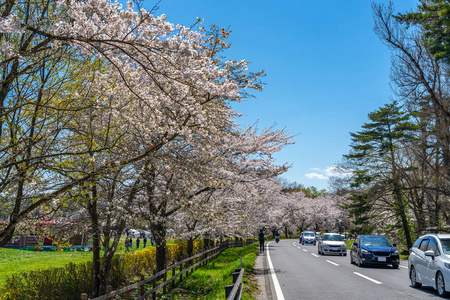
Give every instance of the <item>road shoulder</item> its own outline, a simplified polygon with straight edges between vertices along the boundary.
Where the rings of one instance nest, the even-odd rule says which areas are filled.
[[[270,280],[269,271],[267,264],[266,253],[259,253],[256,258],[254,268],[253,270],[257,281],[260,292],[256,296],[256,300],[273,300]]]

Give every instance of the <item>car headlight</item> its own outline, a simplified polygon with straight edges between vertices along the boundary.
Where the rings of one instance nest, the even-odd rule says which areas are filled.
[[[347,246],[344,244],[342,244],[341,247],[343,249],[347,249]]]
[[[324,241],[323,246],[327,246],[329,245],[325,242]]]
[[[450,263],[444,263],[444,266],[448,269],[450,269]]]
[[[399,255],[399,251],[397,249],[396,251],[391,254],[395,255]]]
[[[364,249],[362,249],[361,252],[363,254],[369,254],[369,251]]]

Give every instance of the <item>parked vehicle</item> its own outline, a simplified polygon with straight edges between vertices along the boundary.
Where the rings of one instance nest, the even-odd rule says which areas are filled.
[[[392,244],[387,237],[383,236],[375,235],[359,235],[355,240],[351,247],[350,254],[350,261],[352,264],[356,263],[360,268],[366,264],[389,265],[396,269],[399,267],[399,253],[396,248],[395,249],[396,244]]]
[[[311,244],[316,245],[316,239],[315,232],[313,231],[303,231],[302,244],[302,245],[307,244]]]
[[[409,276],[411,281],[411,285],[416,288],[420,288],[423,284],[431,286],[436,289],[440,297],[449,295],[450,289],[450,234],[427,234],[418,238],[410,250],[410,254],[408,260],[408,264]]]
[[[324,255],[325,254],[334,254],[347,256],[347,247],[342,237],[339,233],[324,233],[317,242],[318,248],[318,254]]]

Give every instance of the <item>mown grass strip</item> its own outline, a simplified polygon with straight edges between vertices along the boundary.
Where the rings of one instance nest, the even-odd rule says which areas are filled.
[[[201,299],[225,299],[225,293],[224,286],[232,284],[232,274],[234,270],[241,267],[240,253],[245,271],[243,280],[244,284],[244,291],[241,299],[255,299],[254,295],[257,289],[257,285],[253,278],[253,270],[254,262],[258,252],[257,247],[253,245],[249,246],[240,248],[231,248],[226,250],[215,259],[197,270],[186,278],[184,278],[182,283],[177,284],[176,288],[172,290],[167,294],[160,297],[163,299],[176,299],[180,300]]]

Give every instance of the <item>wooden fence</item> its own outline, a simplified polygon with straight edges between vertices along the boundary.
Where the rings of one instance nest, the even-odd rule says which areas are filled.
[[[107,300],[111,299],[115,296],[125,294],[125,300],[130,300],[130,293],[137,288],[140,288],[139,296],[136,300],[148,299],[151,294],[152,299],[156,299],[156,292],[163,287],[163,292],[165,295],[167,285],[171,284],[173,289],[175,286],[175,281],[178,277],[181,283],[183,279],[183,275],[186,276],[197,268],[208,263],[212,259],[219,255],[223,251],[231,247],[243,247],[251,244],[255,241],[252,239],[246,240],[242,240],[228,241],[228,240],[222,243],[218,246],[180,261],[159,272],[153,271],[153,275],[147,278],[143,275],[141,275],[141,281],[131,284],[128,279],[125,283],[125,287],[115,291],[113,291],[111,286],[107,286],[107,294],[93,299],[89,299],[86,293],[81,294],[81,300]],[[152,284],[152,289],[146,292],[145,291],[145,284]],[[158,278],[163,278],[163,282],[156,286]],[[167,279],[167,274],[171,271],[171,278]],[[179,273],[175,274],[178,267],[179,269]]]

